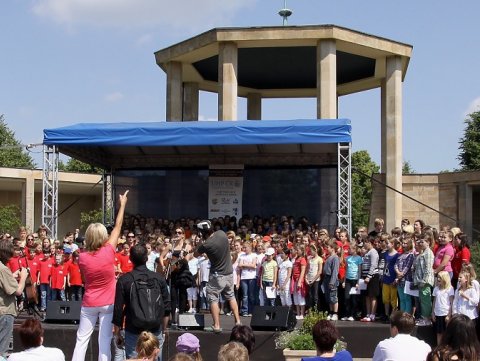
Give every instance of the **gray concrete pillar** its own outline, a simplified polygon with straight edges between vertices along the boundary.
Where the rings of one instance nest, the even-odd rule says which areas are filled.
[[[166,64],[167,84],[167,93],[166,116],[166,121],[182,121],[183,101],[182,67],[182,64],[179,62],[170,62]]]
[[[386,140],[387,136],[386,131],[387,130],[386,123],[386,81],[384,78],[381,83],[381,135],[380,133],[381,139],[381,173],[385,173],[386,169],[386,163],[387,159],[386,154],[387,154],[386,149]]]
[[[385,122],[384,126],[385,130],[382,130],[382,134],[385,133],[385,147],[384,151],[385,163],[385,177],[387,185],[401,192],[402,190],[402,162],[403,158],[402,153],[402,65],[400,56],[387,57],[386,68],[385,95],[383,99],[385,111]],[[402,198],[400,194],[390,189],[386,189],[386,210],[385,229],[391,229],[396,226],[400,225],[402,217]]]
[[[250,120],[261,120],[262,106],[262,99],[261,94],[257,93],[249,93],[247,96],[247,119]]]
[[[198,83],[194,82],[185,82],[183,85],[183,90],[184,94],[183,99],[183,121],[198,121],[199,105],[199,87]]]
[[[458,185],[458,212],[457,219],[459,219],[461,223],[458,225],[467,236],[472,240],[473,232],[472,226],[473,224],[473,220],[472,187],[465,182],[463,182]]]
[[[237,79],[238,57],[238,49],[236,44],[232,42],[222,42],[219,44],[218,79],[219,84],[218,99],[218,120],[237,120],[237,105],[238,83]]]
[[[336,73],[337,69],[336,58],[336,44],[335,40],[320,40],[317,45],[317,118],[322,119],[333,119],[337,118],[337,78]]]
[[[22,215],[22,222],[27,228],[31,232],[35,231],[34,227],[35,225],[35,211],[34,213],[35,205],[35,179],[32,171],[26,177],[25,182],[22,188],[22,207],[24,211]]]

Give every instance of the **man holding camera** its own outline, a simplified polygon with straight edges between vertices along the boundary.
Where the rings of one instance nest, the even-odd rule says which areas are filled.
[[[220,316],[219,299],[221,294],[227,300],[228,300],[235,319],[236,324],[240,324],[240,320],[237,302],[234,293],[233,270],[231,260],[229,243],[225,232],[221,230],[211,233],[212,227],[211,222],[207,220],[198,223],[197,228],[202,234],[205,241],[196,249],[195,256],[205,253],[209,258],[211,265],[208,283],[206,287],[207,299],[210,304],[210,308],[213,320],[213,325],[204,329],[205,331],[217,333],[223,332],[220,326]]]

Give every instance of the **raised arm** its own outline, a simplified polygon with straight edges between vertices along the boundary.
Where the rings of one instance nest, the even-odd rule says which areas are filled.
[[[108,242],[112,245],[114,249],[116,249],[118,244],[118,240],[120,235],[124,217],[124,213],[126,204],[128,199],[127,195],[129,191],[128,189],[123,195],[119,195],[119,199],[120,205],[116,219],[115,225],[112,231],[108,240]]]

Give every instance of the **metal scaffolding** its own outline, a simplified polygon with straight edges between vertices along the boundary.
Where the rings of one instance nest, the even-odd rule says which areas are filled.
[[[113,224],[114,220],[114,203],[113,180],[113,174],[110,172],[104,171],[103,176],[103,200],[102,204],[103,216],[103,223],[107,225],[108,224]]]
[[[338,164],[337,168],[338,202],[338,226],[346,229],[351,236],[352,233],[351,204],[352,204],[351,197],[351,143],[338,143]]]
[[[57,239],[58,198],[58,171],[59,153],[55,146],[44,145],[43,175],[42,200],[42,224],[46,226],[50,237]]]

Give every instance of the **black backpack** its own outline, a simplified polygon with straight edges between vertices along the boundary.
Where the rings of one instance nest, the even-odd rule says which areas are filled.
[[[135,276],[135,272],[129,272],[133,279],[133,281],[130,287],[130,309],[132,317],[131,322],[134,327],[143,330],[152,330],[157,329],[162,325],[164,314],[164,309],[160,281],[156,278],[152,277],[148,277],[148,274],[142,273]]]

